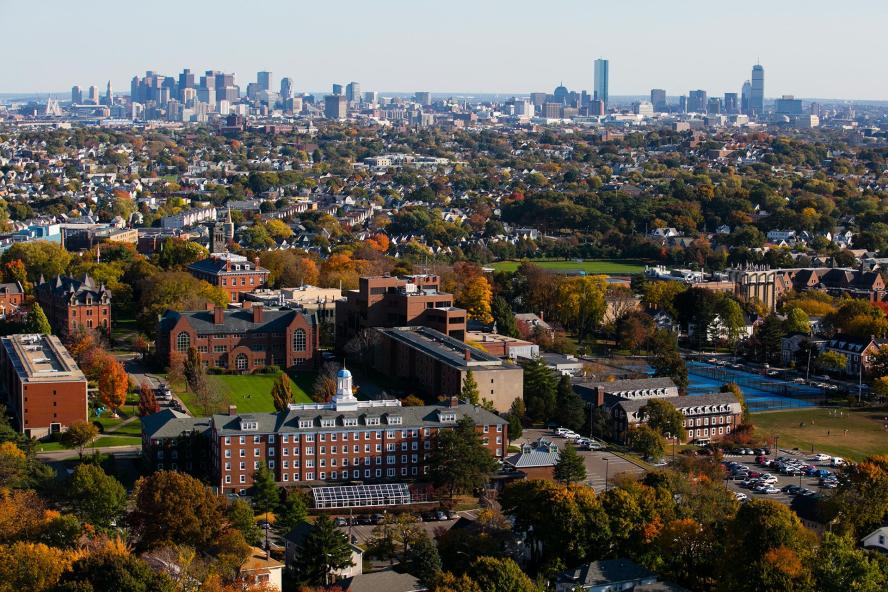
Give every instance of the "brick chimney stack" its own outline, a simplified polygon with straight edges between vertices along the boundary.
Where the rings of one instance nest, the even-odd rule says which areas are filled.
[[[464,351],[464,358],[467,363],[471,361],[472,359],[472,355],[471,351],[469,347],[466,347]]]
[[[599,386],[595,388],[595,396],[596,394],[595,401],[596,407],[600,407],[604,406],[605,402],[605,392],[604,387]]]
[[[457,407],[459,404],[459,400],[457,396],[451,396],[449,404],[450,407],[453,408]]]
[[[263,308],[264,308],[262,304],[254,304],[252,307],[252,315],[253,323],[257,324],[263,322]]]
[[[216,306],[213,311],[214,323],[216,325],[220,325],[224,324],[224,313],[225,309],[220,306]]]
[[[229,405],[228,411],[228,415],[232,417],[238,416],[237,415],[237,406],[235,405]]]

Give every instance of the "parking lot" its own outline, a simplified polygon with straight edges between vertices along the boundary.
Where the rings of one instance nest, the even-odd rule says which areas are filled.
[[[606,481],[611,484],[616,476],[623,474],[637,475],[644,473],[645,469],[623,458],[605,450],[577,450],[585,462],[587,477],[586,484],[592,487],[598,492],[605,491]],[[531,443],[542,437],[550,440],[561,449],[567,442],[566,438],[552,434],[551,430],[533,429],[525,429],[520,440],[514,444]]]
[[[453,518],[445,520],[424,521],[416,523],[416,526],[426,532],[429,537],[434,538],[435,532],[439,529],[448,530],[453,527],[457,520],[461,517],[469,518],[474,520],[477,516],[478,509],[469,511],[457,512]],[[369,541],[374,538],[373,532],[376,527],[374,524],[353,524],[350,526],[340,526],[339,530],[351,536],[354,544],[365,545]],[[359,517],[356,513],[353,518]],[[357,522],[357,520],[352,519],[352,522]],[[343,519],[347,516],[343,514]]]
[[[820,477],[805,475],[787,475],[780,472],[777,468],[772,466],[768,467],[760,465],[755,462],[755,455],[747,454],[742,455],[728,454],[723,458],[726,463],[733,462],[738,463],[752,474],[761,473],[770,475],[777,480],[772,486],[780,493],[760,493],[742,485],[743,481],[729,478],[726,482],[726,487],[733,491],[744,494],[750,499],[763,498],[769,498],[789,505],[797,494],[790,494],[782,490],[788,486],[800,487],[814,494],[821,494],[828,489],[820,484]],[[833,474],[837,473],[838,468],[831,465],[829,460],[816,460],[812,454],[792,453],[782,450],[765,457],[769,460],[784,459],[788,462],[828,471]],[[725,474],[730,476],[730,470]]]

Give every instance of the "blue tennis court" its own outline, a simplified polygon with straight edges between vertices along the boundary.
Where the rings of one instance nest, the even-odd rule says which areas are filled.
[[[688,392],[690,396],[716,392],[727,382],[735,382],[741,387],[750,412],[787,408],[798,408],[814,406],[825,398],[824,392],[819,388],[771,377],[702,362],[687,361],[689,385]]]

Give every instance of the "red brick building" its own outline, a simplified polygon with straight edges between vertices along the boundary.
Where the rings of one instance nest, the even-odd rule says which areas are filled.
[[[157,341],[157,354],[165,365],[169,365],[171,353],[177,352],[185,356],[191,347],[196,348],[206,367],[216,367],[248,372],[271,365],[309,369],[314,368],[319,344],[319,327],[315,315],[292,309],[267,309],[261,305],[255,305],[248,309],[217,309],[210,311],[181,312],[167,311],[160,320]]]
[[[87,274],[80,280],[58,275],[55,280],[45,281],[41,279],[36,288],[37,301],[43,309],[55,333],[64,336],[69,335],[79,327],[100,332],[110,336],[111,324],[111,291],[103,284],[99,285]]]
[[[210,258],[198,261],[188,266],[188,271],[197,278],[203,280],[227,292],[231,302],[239,301],[242,293],[251,292],[266,285],[270,271],[260,266],[258,258],[251,262],[246,257],[225,252],[227,253],[213,253]]]
[[[0,338],[0,389],[4,403],[15,418],[15,427],[27,436],[38,438],[66,430],[72,423],[87,420],[87,380],[58,338],[50,335],[28,335],[19,334]]]
[[[21,284],[17,282],[5,283],[0,284],[0,319],[17,319],[23,317],[26,312],[23,308],[24,298],[24,292]]]
[[[252,474],[266,463],[281,486],[354,481],[384,482],[421,480],[428,470],[427,464],[434,438],[441,430],[452,429],[464,416],[472,419],[485,445],[496,458],[503,459],[508,445],[508,423],[502,418],[478,406],[455,404],[402,408],[397,400],[358,401],[351,394],[351,374],[341,369],[337,378],[337,395],[331,403],[292,405],[289,411],[277,413],[240,414],[232,407],[228,413],[200,419],[160,414],[146,418],[143,424],[143,448],[145,456],[155,469],[181,469],[183,454],[177,444],[183,441],[182,434],[196,431],[209,439],[210,481],[223,493],[243,493],[252,486]]]
[[[436,274],[406,276],[402,278],[387,276],[363,277],[359,279],[359,289],[344,293],[345,299],[336,302],[336,346],[340,349],[354,336],[364,329],[375,327],[422,326],[432,328],[446,335],[462,340],[465,336],[467,311],[453,306],[454,295],[440,291],[440,279]]]

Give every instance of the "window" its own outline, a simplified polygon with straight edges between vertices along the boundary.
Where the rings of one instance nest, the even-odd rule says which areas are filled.
[[[241,370],[246,370],[248,366],[248,359],[246,355],[242,353],[237,356],[235,360],[235,365],[236,369]]]
[[[191,341],[189,333],[182,331],[177,336],[176,343],[176,347],[177,351],[182,352],[186,352],[189,350]]]
[[[246,481],[245,475],[240,475],[239,480],[241,484],[244,484]]]
[[[293,347],[294,351],[299,352],[306,352],[306,332],[302,329],[297,329],[293,335]]]

